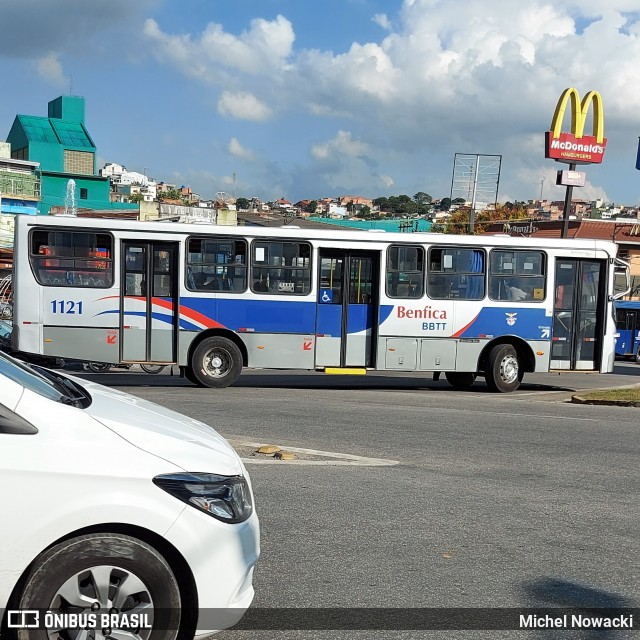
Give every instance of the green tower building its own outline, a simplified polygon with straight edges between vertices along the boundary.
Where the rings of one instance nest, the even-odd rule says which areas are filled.
[[[97,175],[96,166],[96,147],[85,126],[85,102],[82,96],[61,96],[48,103],[48,117],[17,115],[6,140],[11,144],[11,158],[40,163],[41,191],[40,214],[48,214],[52,207],[74,206],[80,208],[105,210],[115,208],[109,197],[110,189],[110,178]],[[75,182],[75,202],[71,202],[70,179]],[[126,208],[120,203],[116,203],[119,209]]]

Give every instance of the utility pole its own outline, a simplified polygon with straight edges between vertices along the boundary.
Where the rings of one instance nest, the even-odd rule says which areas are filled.
[[[541,183],[540,196],[540,201],[542,204],[543,196],[543,190],[545,178],[543,177],[540,182]]]
[[[479,165],[479,156],[476,159],[474,175],[473,190],[471,208],[470,212],[469,231],[470,235],[474,233],[475,216],[476,199],[478,179]]]

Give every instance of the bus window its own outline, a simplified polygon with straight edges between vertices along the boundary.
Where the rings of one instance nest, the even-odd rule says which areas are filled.
[[[67,286],[93,288],[107,288],[113,285],[113,240],[110,234],[85,231],[61,231],[34,229],[31,234],[30,249],[30,262],[37,281],[44,286]]]
[[[490,257],[489,284],[489,299],[500,301],[536,302],[544,301],[545,296],[545,266],[544,253],[539,251],[513,250],[492,250]]]
[[[225,292],[241,293],[247,290],[247,243],[243,240],[226,239],[212,237],[202,238],[193,237],[188,239],[187,262],[187,289],[194,291]]]
[[[437,299],[454,299],[477,300],[484,298],[485,294],[485,251],[478,249],[470,249],[458,247],[448,247],[446,248],[432,248],[429,253],[429,262],[427,292],[430,298]]]
[[[311,289],[311,247],[308,243],[298,242],[266,241],[254,241],[252,256],[252,290],[257,293],[284,294],[293,294],[304,295],[309,293]]]
[[[424,287],[424,248],[417,246],[403,246],[393,245],[389,247],[387,258],[387,295],[392,298],[422,298]]]

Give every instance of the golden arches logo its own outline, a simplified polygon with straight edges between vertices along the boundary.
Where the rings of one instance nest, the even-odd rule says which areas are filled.
[[[575,88],[567,88],[562,94],[557,104],[551,124],[551,129],[554,138],[559,138],[568,101],[571,100],[571,111],[572,115],[571,124],[571,133],[577,138],[583,137],[585,123],[591,102],[593,105],[593,137],[595,137],[597,143],[601,144],[604,139],[604,118],[601,94],[596,91],[590,91],[581,101],[578,93]]]
[[[573,87],[564,90],[558,101],[551,123],[550,130],[546,132],[546,142],[545,157],[571,164],[579,164],[598,163],[602,162],[607,141],[604,135],[604,115],[601,95],[596,91],[589,91],[581,101],[577,90]],[[562,128],[566,108],[570,105],[571,111],[571,132],[563,132]],[[584,131],[587,115],[593,105],[593,124],[592,135],[585,135]]]

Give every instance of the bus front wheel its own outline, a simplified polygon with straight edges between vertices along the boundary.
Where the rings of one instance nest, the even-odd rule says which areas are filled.
[[[199,384],[206,387],[223,388],[233,384],[241,374],[243,361],[242,354],[237,345],[232,341],[223,337],[216,336],[204,339],[194,350],[191,363],[191,368],[194,376]]]
[[[476,379],[476,374],[468,372],[446,372],[445,375],[447,380],[451,386],[457,389],[466,389],[472,386]]]
[[[485,369],[485,378],[487,386],[491,391],[496,392],[506,393],[515,391],[520,385],[524,373],[521,368],[516,351],[512,345],[505,344],[495,346],[490,352]]]

